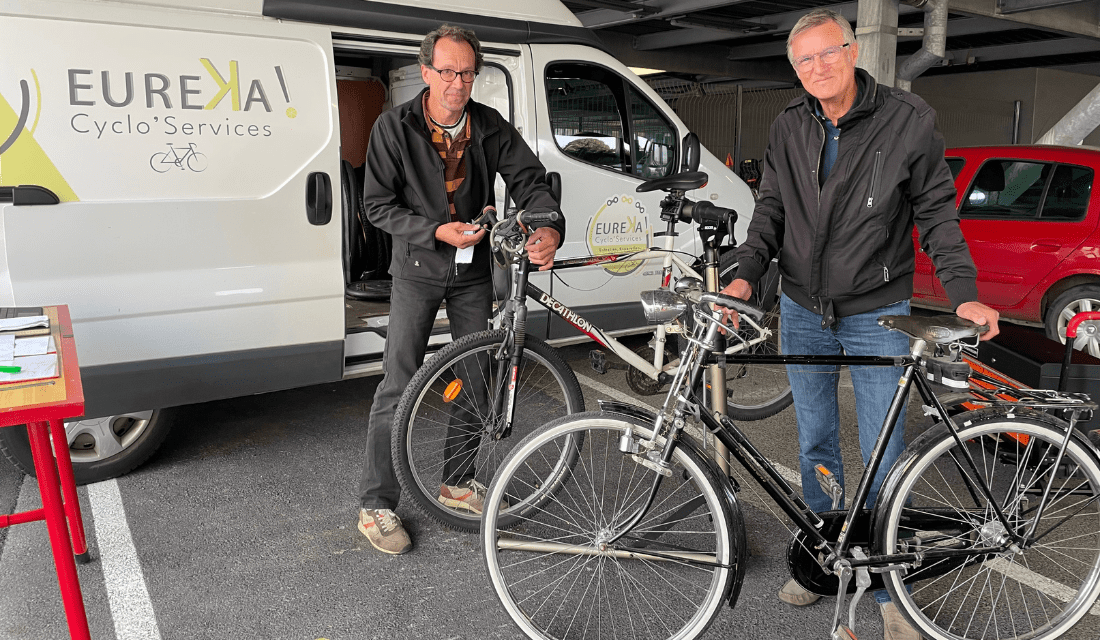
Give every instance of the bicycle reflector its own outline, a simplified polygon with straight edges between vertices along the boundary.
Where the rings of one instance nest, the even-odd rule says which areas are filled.
[[[451,402],[461,393],[463,385],[461,379],[456,379],[447,385],[444,391],[443,396],[444,402]]]

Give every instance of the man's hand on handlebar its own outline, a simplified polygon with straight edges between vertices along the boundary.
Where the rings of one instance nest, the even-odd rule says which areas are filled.
[[[486,230],[476,225],[456,221],[440,225],[435,232],[435,238],[440,241],[460,249],[476,245],[486,234]]]
[[[989,329],[979,337],[981,341],[988,340],[999,334],[999,313],[995,310],[977,301],[962,303],[956,310],[956,315],[960,317],[971,321],[978,325],[988,325]]]
[[[753,288],[749,282],[743,279],[734,279],[731,283],[720,291],[719,293],[744,300],[748,300],[752,294]],[[739,314],[732,309],[722,308],[723,322],[735,328],[739,325]]]
[[[545,271],[552,267],[555,254],[560,242],[560,235],[555,229],[548,227],[540,227],[530,235],[525,246],[530,262],[535,265],[539,265],[539,271]]]

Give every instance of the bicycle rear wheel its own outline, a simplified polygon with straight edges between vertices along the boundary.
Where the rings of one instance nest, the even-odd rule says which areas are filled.
[[[423,365],[410,382],[396,410],[391,445],[396,474],[404,491],[419,511],[445,525],[459,530],[478,531],[481,513],[440,503],[442,483],[453,484],[470,478],[487,487],[505,455],[526,435],[547,421],[583,410],[584,400],[575,374],[550,345],[528,335],[516,380],[516,403],[512,432],[496,440],[491,434],[503,421],[494,401],[509,381],[509,367],[501,367],[497,357],[501,345],[511,338],[507,330],[491,330],[468,335],[445,346]],[[514,505],[532,496],[511,496]],[[506,366],[511,349],[503,349]]]
[[[925,552],[923,563],[910,571],[904,582],[915,582],[907,592],[899,571],[885,574],[887,587],[898,608],[925,637],[940,640],[983,638],[1025,638],[1039,640],[1058,638],[1080,622],[1083,628],[1072,637],[1100,637],[1100,464],[1093,449],[1075,433],[1058,468],[1053,465],[1068,425],[1047,414],[1023,409],[1011,414],[995,408],[961,414],[954,419],[960,430],[961,447],[943,425],[934,427],[913,442],[893,468],[901,470],[889,477],[883,490],[885,512],[876,531],[880,554]],[[978,476],[987,484],[1013,531],[1028,533],[1048,483],[1053,481],[1053,488],[1035,532],[1036,540],[1015,550],[958,558],[935,557],[936,552],[999,546],[1008,532],[976,484]],[[964,460],[963,446],[975,460],[976,474]]]
[[[744,576],[744,521],[735,501],[727,501],[710,467],[694,452],[682,444],[674,451],[670,477],[663,477],[650,509],[638,525],[613,544],[607,543],[645,502],[657,474],[619,450],[619,439],[629,426],[637,436],[648,437],[652,426],[633,418],[594,411],[558,419],[532,434],[517,446],[502,465],[488,493],[482,531],[482,548],[492,585],[511,619],[531,638],[662,638],[691,639],[703,634]],[[510,495],[538,492],[546,499],[525,508],[501,512],[498,502]],[[556,462],[578,442],[583,442],[575,465],[566,469]]]
[[[727,414],[736,421],[760,420],[777,414],[792,404],[793,400],[785,366],[780,364],[740,363],[732,359],[726,365]],[[779,296],[780,276],[777,265],[773,263],[757,285],[750,302],[767,310],[766,317],[758,324],[772,333],[767,339],[738,352],[737,355],[780,355],[780,301]],[[728,252],[720,258],[719,275],[720,286],[724,287],[731,282],[737,266],[732,252]],[[758,334],[743,319],[736,335],[747,341],[757,338]],[[739,343],[736,337],[727,336],[727,345],[732,347]]]

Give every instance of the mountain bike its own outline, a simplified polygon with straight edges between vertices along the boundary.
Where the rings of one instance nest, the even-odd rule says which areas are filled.
[[[533,225],[545,223],[547,214],[526,211],[499,221],[491,220],[490,244],[508,264],[512,284],[499,329],[476,333],[450,343],[426,362],[412,379],[395,412],[392,451],[397,476],[418,511],[454,529],[477,531],[481,514],[446,504],[440,484],[454,485],[471,477],[486,486],[506,452],[527,433],[552,419],[584,410],[583,397],[575,374],[551,346],[526,332],[527,299],[534,301],[625,361],[632,368],[627,374],[633,388],[653,394],[669,381],[677,361],[665,362],[667,336],[664,326],[657,327],[651,352],[636,353],[528,280],[530,266],[524,247]],[[693,172],[651,180],[639,186],[639,191],[666,190],[660,218],[666,223],[665,248],[606,256],[594,256],[554,261],[554,269],[658,259],[663,261],[661,285],[669,286],[674,268],[712,291],[719,290],[719,250],[737,215],[731,210],[685,199],[685,191],[701,187],[708,179],[705,173]],[[784,368],[773,364],[750,364],[711,370],[717,375],[724,373],[724,384],[708,383],[712,404],[743,420],[775,414],[790,404],[791,396]],[[752,323],[753,338],[739,341],[731,350],[778,354],[778,297],[772,288],[772,312]],[[673,249],[677,223],[695,222],[703,245],[702,276]],[[605,366],[605,360],[597,357],[595,367]]]
[[[721,349],[722,308],[758,319],[764,311],[723,295],[677,285],[673,291],[645,292],[643,302],[648,319],[692,329],[663,406],[657,413],[623,403],[601,402],[601,411],[564,416],[532,432],[505,458],[486,495],[481,534],[484,558],[492,586],[513,622],[530,638],[698,638],[726,604],[735,605],[745,576],[746,535],[736,482],[701,444],[701,435],[712,434],[797,527],[786,549],[791,575],[809,592],[837,596],[830,632],[833,640],[854,640],[856,604],[869,589],[886,589],[903,615],[928,639],[949,640],[980,638],[1058,639],[1090,613],[1100,615],[1100,452],[1073,425],[1097,407],[1083,394],[1049,392],[1012,402],[975,398],[981,409],[952,416],[933,392],[928,379],[958,381],[965,364],[959,352],[986,329],[956,317],[883,316],[878,323],[912,338],[911,353],[898,357],[728,355],[727,362],[762,359],[790,364],[836,364],[903,367],[903,373],[877,441],[848,510],[839,509],[840,486],[827,468],[816,469],[823,490],[834,497],[833,511],[814,513],[729,417],[704,409],[697,382]],[[911,442],[888,473],[872,510],[863,508],[895,423],[913,386],[938,422]],[[520,506],[505,505],[514,494],[526,497]]]

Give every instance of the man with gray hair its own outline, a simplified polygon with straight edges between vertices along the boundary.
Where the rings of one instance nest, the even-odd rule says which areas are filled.
[[[789,103],[771,126],[758,199],[746,241],[737,248],[738,272],[723,292],[746,300],[774,257],[778,256],[782,279],[780,343],[785,354],[900,356],[910,351],[907,336],[881,328],[875,320],[882,315],[908,315],[913,286],[914,258],[912,231],[915,223],[923,250],[931,256],[938,276],[959,317],[990,326],[983,340],[997,335],[998,313],[977,301],[976,271],[958,223],[952,175],[944,159],[945,141],[935,129],[935,113],[922,99],[908,92],[878,84],[865,70],[855,68],[859,49],[849,22],[834,11],[820,8],[802,17],[789,34],[786,52],[807,94]],[[806,503],[818,513],[833,507],[817,481],[815,468],[820,465],[831,471],[843,487],[844,476],[839,453],[838,366],[788,365],[798,426],[802,485]],[[863,462],[867,463],[901,375],[901,367],[851,367]],[[882,609],[886,640],[919,640],[918,636],[883,590],[874,594]],[[904,409],[872,484],[866,507],[873,506],[883,479],[904,448]],[[778,594],[783,601],[802,607],[821,597],[806,591],[792,578]]]
[[[390,454],[390,435],[396,404],[424,358],[435,316],[444,300],[453,339],[488,328],[493,300],[490,251],[484,229],[470,223],[486,206],[495,205],[494,180],[498,173],[505,179],[510,197],[523,209],[561,210],[545,180],[545,170],[516,129],[495,110],[470,100],[471,88],[483,62],[479,40],[471,30],[445,25],[425,36],[419,55],[422,77],[428,87],[412,100],[381,115],[373,127],[366,156],[363,201],[365,215],[373,225],[393,235],[393,248],[389,272],[393,279],[390,313],[383,359],[384,377],[377,388],[369,418],[364,466],[361,479],[358,528],[378,551],[394,555],[409,552],[413,544],[394,510],[401,494]],[[475,480],[471,454],[462,464],[445,464],[438,500],[450,507],[480,514],[486,488]],[[548,270],[565,232],[563,215],[557,223],[535,230],[526,247],[532,263]],[[476,447],[476,436],[459,446]]]

